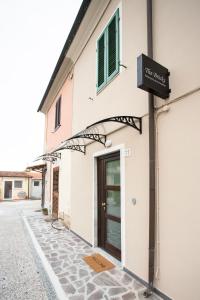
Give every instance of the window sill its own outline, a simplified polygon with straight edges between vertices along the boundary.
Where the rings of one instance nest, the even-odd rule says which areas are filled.
[[[103,85],[100,89],[97,89],[96,94],[97,96],[111,83],[120,73],[120,71],[118,72],[110,79],[109,80],[108,82]]]

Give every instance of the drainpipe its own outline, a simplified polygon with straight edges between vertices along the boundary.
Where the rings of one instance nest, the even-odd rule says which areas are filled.
[[[149,93],[148,97],[149,109],[149,254],[148,277],[148,288],[145,292],[144,295],[146,298],[150,296],[153,290],[154,276],[154,271],[155,249],[155,219],[156,215],[155,210],[155,127],[154,104],[154,98],[153,94]],[[150,58],[153,58],[153,45],[152,14],[152,0],[147,0],[147,41],[148,53],[147,53]]]
[[[28,177],[28,199],[30,199],[30,177]]]
[[[45,180],[47,168],[45,166],[42,170],[42,196],[41,203],[41,207],[44,208],[45,200],[45,188],[46,184],[45,186]]]

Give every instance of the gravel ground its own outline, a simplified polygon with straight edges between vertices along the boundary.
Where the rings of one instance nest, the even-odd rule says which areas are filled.
[[[33,247],[29,236],[22,219],[22,215],[33,215],[38,213],[34,211],[40,208],[40,201],[22,201],[18,202],[0,202],[0,299],[3,300],[49,300],[56,300],[57,298],[55,292],[41,263]]]

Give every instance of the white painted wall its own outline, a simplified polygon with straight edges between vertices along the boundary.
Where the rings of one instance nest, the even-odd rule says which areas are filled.
[[[31,179],[31,199],[41,199],[42,193],[42,180],[40,179]],[[38,182],[39,184],[40,185],[35,185],[36,183],[34,182]]]
[[[108,8],[86,46],[74,67],[74,80],[73,103],[73,132],[76,133],[100,119],[115,115],[129,115],[130,113],[137,116],[141,116],[147,112],[147,94],[137,89],[136,78],[137,74],[136,57],[142,52],[146,52],[146,28],[145,5],[146,1],[120,1],[116,0],[111,2]],[[128,69],[120,68],[120,72],[97,96],[96,87],[96,43],[98,38],[118,7],[120,11],[120,31],[121,51],[120,55],[122,64],[126,65]],[[89,97],[93,98],[93,101],[89,100]]]
[[[200,175],[200,142],[198,138],[200,127],[199,117],[200,105],[199,99],[200,92],[197,93],[171,105],[169,112],[159,115],[158,120],[158,147],[159,151],[158,156],[158,171],[159,187],[158,191],[159,213],[159,227],[160,257],[158,262],[159,272],[159,280],[155,283],[161,290],[167,293],[174,299],[179,299],[184,300],[191,299],[198,300],[200,289],[198,282],[200,275],[200,242],[198,237],[200,236],[200,221],[199,217],[200,205],[199,201],[200,197],[199,181]]]
[[[123,143],[125,148],[129,148],[131,153],[130,157],[125,157],[124,170],[125,168],[125,177],[123,181],[125,182],[125,190],[122,198],[125,218],[123,234],[124,245],[123,246],[124,253],[122,253],[124,266],[145,280],[147,280],[148,252],[148,153],[146,150],[148,146],[147,133],[147,120],[145,119],[143,124],[144,128],[144,134],[140,135],[136,130],[126,127],[117,132],[109,135],[108,139],[112,140],[112,147],[118,147]],[[106,149],[100,144],[94,143],[87,147],[86,155],[79,153],[73,153],[72,158],[72,191],[71,196],[73,200],[71,203],[71,228],[81,236],[92,244],[95,240],[94,233],[93,207],[94,207],[95,192],[93,172],[94,168],[94,161],[93,156]],[[132,203],[132,198],[136,198],[137,202],[136,207]]]
[[[199,257],[200,243],[198,238],[200,231],[200,224],[198,214],[200,208],[198,183],[200,157],[198,133],[200,128],[199,117],[199,92],[189,93],[200,87],[198,72],[200,65],[199,53],[200,49],[200,21],[199,16],[200,2],[196,0],[188,1],[165,1],[155,0],[153,5],[154,55],[155,59],[170,70],[170,87],[172,91],[169,99],[165,102],[157,98],[157,105],[169,104],[170,108],[169,113],[163,114],[158,117],[158,140],[157,151],[159,163],[159,171],[157,171],[157,194],[159,203],[157,224],[158,228],[156,246],[156,260],[155,264],[156,278],[156,287],[174,299],[179,300],[193,299],[198,300],[200,289],[198,282],[200,261]],[[111,2],[91,38],[84,49],[74,68],[73,123],[74,134],[92,123],[109,116],[120,115],[132,115],[141,116],[146,114],[148,101],[146,92],[137,89],[137,76],[136,57],[142,53],[146,54],[146,1],[135,1],[126,0]],[[132,156],[126,159],[125,226],[126,235],[125,250],[125,266],[141,278],[147,280],[148,274],[148,194],[149,187],[148,176],[149,163],[148,158],[148,119],[145,115],[143,119],[143,133],[141,137],[135,133],[130,129],[124,129],[109,136],[113,141],[115,146],[122,143],[131,150]],[[87,147],[87,153],[85,157],[78,153],[72,153],[72,187],[71,224],[73,229],[84,238],[90,242],[94,240],[92,227],[93,171],[92,155],[104,148],[100,145],[93,144]],[[120,15],[121,63],[127,66],[127,70],[121,68],[120,74],[103,90],[97,96],[96,91],[96,42],[98,37],[118,6],[120,9]],[[130,201],[134,197],[138,203],[133,207]],[[179,102],[170,104],[179,97]],[[91,96],[95,101],[87,100]],[[186,92],[190,94],[185,97]]]
[[[71,203],[71,155],[72,155],[70,150],[65,150],[63,151],[62,152],[62,156],[60,164],[59,173],[59,213],[60,217],[64,218],[67,225],[69,226],[69,219]]]
[[[51,195],[52,179],[52,170],[51,165],[52,165],[51,163],[47,161],[46,164],[47,162],[47,169],[45,177],[45,200],[44,204],[45,208],[48,208],[49,212],[50,214],[51,212],[52,205],[51,203],[52,199]]]
[[[154,58],[170,70],[170,87],[172,91],[169,99],[165,102],[157,98],[156,105],[168,104],[170,109],[168,113],[159,114],[157,120],[157,228],[155,273],[156,277],[155,286],[174,300],[199,300],[200,290],[199,282],[200,258],[200,223],[199,219],[200,203],[199,177],[200,163],[200,148],[199,135],[200,127],[199,116],[200,106],[199,102],[200,94],[199,72],[200,64],[200,20],[199,16],[200,4],[199,0],[183,1],[179,0],[169,1],[154,0],[153,9],[153,20]],[[73,132],[76,133],[90,124],[108,116],[121,115],[130,115],[143,116],[143,131],[142,135],[132,129],[127,127],[109,135],[114,147],[122,144],[131,151],[131,156],[125,159],[125,195],[124,199],[125,213],[125,229],[123,261],[125,267],[143,279],[148,280],[148,232],[149,186],[148,135],[148,99],[147,92],[137,89],[136,74],[137,76],[136,57],[142,53],[146,54],[147,45],[146,26],[146,0],[132,0],[110,1],[109,6],[77,61],[74,67],[73,116]],[[85,156],[78,152],[71,152],[71,163],[63,156],[60,168],[60,210],[70,214],[71,220],[71,228],[90,243],[94,243],[94,200],[95,196],[94,179],[94,154],[105,149],[99,143],[93,143],[87,147]],[[121,68],[120,72],[107,87],[97,95],[96,90],[96,41],[111,17],[118,7],[120,8],[120,17],[121,63],[127,66],[127,69]],[[131,198],[136,198],[136,206],[132,204]],[[65,199],[69,199],[72,203],[68,205]],[[51,180],[49,171],[47,177]],[[90,96],[94,101],[88,100]],[[68,168],[70,164],[71,174]]]

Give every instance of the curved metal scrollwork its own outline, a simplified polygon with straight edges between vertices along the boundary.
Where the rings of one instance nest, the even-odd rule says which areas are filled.
[[[100,143],[104,145],[105,147],[106,139],[106,135],[102,134],[99,133],[99,129],[94,125],[96,125],[108,122],[115,122],[123,124],[131,127],[142,133],[142,119],[141,117],[129,116],[113,116],[115,117],[111,117],[104,119],[103,119],[90,125],[84,130],[80,132],[68,139],[64,141],[60,147],[60,148],[56,149],[54,152],[45,154],[39,157],[37,160],[42,159],[48,161],[50,161],[54,163],[58,158],[61,158],[61,153],[56,152],[61,150],[68,149],[73,151],[77,151],[81,152],[85,154],[86,152],[86,146],[83,140],[83,144],[79,144],[81,138],[82,139],[89,139]]]
[[[93,140],[102,144],[105,145],[106,140],[106,136],[104,134],[92,133],[80,132],[82,133],[76,134],[76,135],[72,137],[67,140],[68,141],[75,139],[79,139],[82,138]]]
[[[96,122],[86,128],[89,129],[94,126],[102,123],[109,122],[116,122],[124,124],[128,126],[130,126],[134,128],[140,132],[141,135],[142,131],[142,119],[141,117],[129,116],[116,116],[112,117],[100,120],[101,121]],[[138,124],[138,125],[136,124],[137,122]]]
[[[77,145],[79,144],[75,145],[73,144],[70,144],[66,145],[58,149],[57,151],[68,149],[73,151],[77,151],[81,152],[85,154],[86,153],[86,149],[85,145]]]
[[[57,159],[53,157],[45,157],[43,158],[42,159],[42,160],[47,161],[54,163]]]
[[[47,153],[38,157],[35,161],[42,159],[42,160],[47,161],[54,163],[56,160],[61,158],[61,153],[53,152],[51,153]]]

